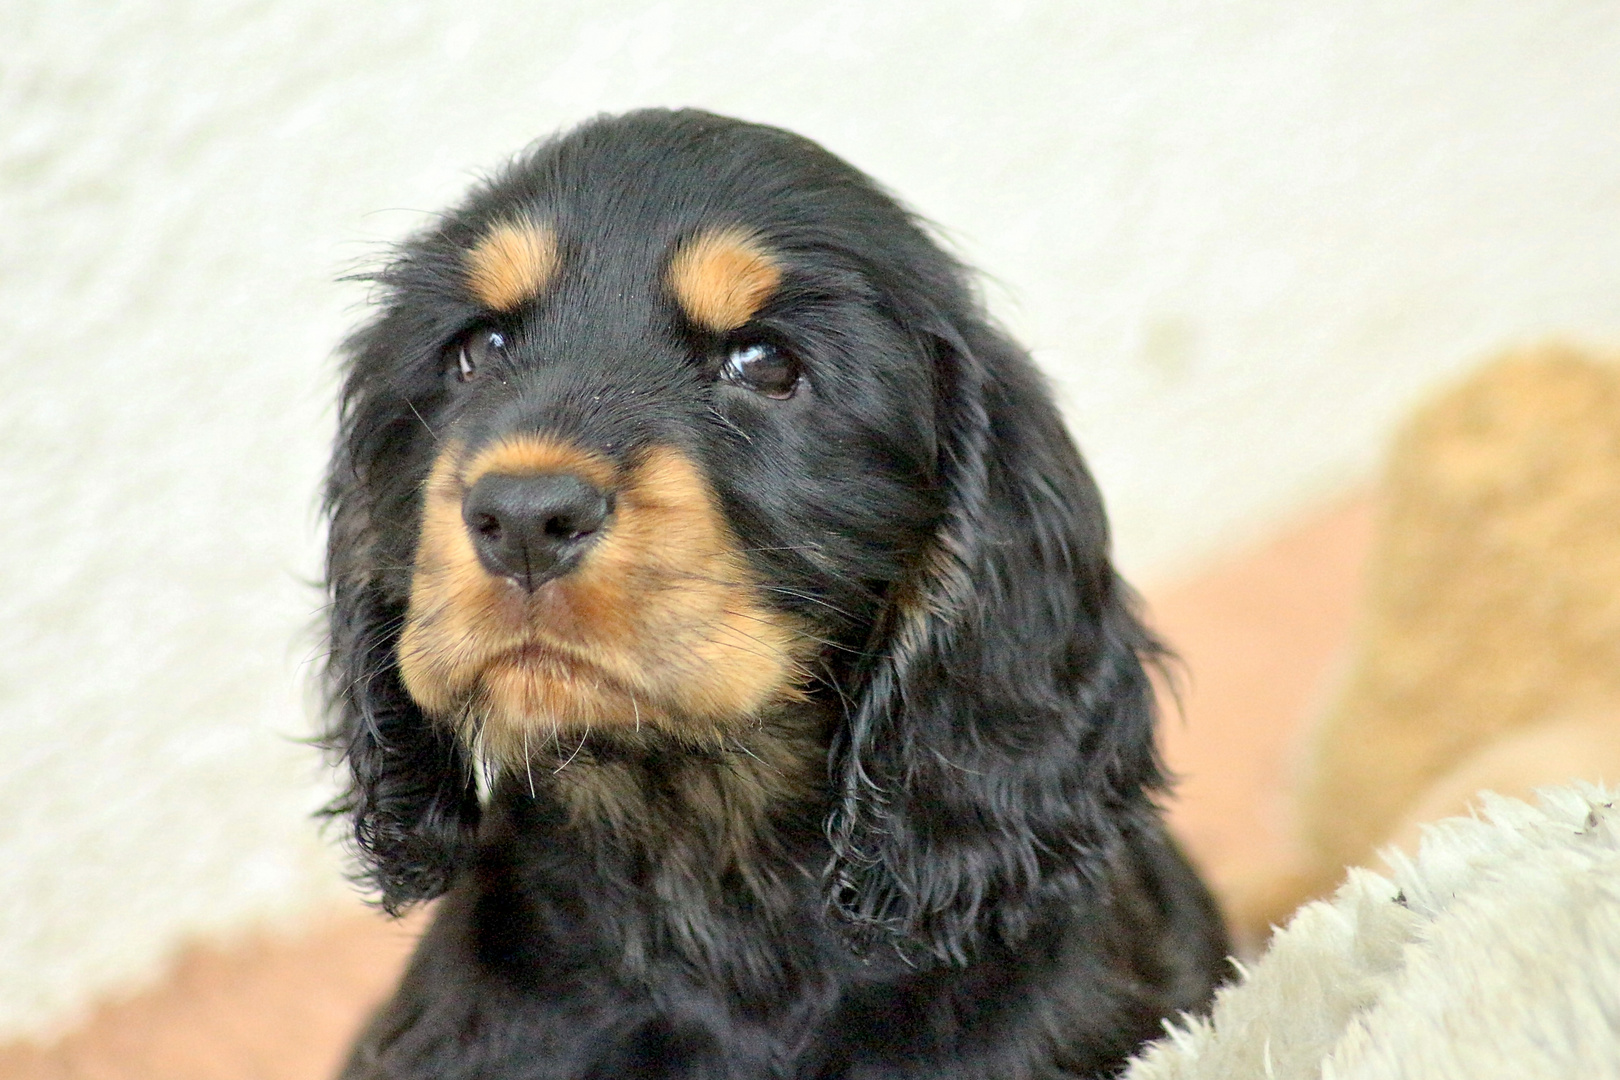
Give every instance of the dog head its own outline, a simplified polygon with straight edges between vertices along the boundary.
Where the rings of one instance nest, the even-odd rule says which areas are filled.
[[[1154,652],[1106,558],[1106,527],[1097,494],[1029,360],[985,321],[962,270],[873,182],[812,143],[781,131],[694,112],[647,112],[595,121],[527,154],[399,252],[380,275],[381,313],[353,338],[329,488],[333,737],[352,765],[346,809],[388,907],[443,891],[479,818],[474,765],[510,775],[587,746],[702,756],[741,742],[778,714],[821,716],[815,771],[827,770],[828,899],[851,922],[950,956],[1107,846],[1159,782],[1143,657]]]

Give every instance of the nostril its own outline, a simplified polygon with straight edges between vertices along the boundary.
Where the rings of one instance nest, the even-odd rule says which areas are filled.
[[[594,530],[581,527],[574,519],[560,516],[548,519],[544,526],[544,531],[548,536],[564,540],[574,540]]]
[[[497,541],[501,538],[502,530],[499,519],[492,514],[481,513],[474,515],[471,523],[474,531],[487,540]]]

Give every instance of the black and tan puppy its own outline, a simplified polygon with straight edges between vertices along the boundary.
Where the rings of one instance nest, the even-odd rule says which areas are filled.
[[[353,339],[329,494],[333,739],[353,770],[344,810],[386,908],[444,896],[401,989],[365,1032],[344,1075],[351,1078],[1034,1077],[1105,1074],[1175,1011],[1201,1007],[1221,973],[1226,940],[1207,894],[1164,834],[1151,796],[1162,788],[1145,665],[1157,656],[1110,564],[1100,499],[1028,357],[987,322],[965,273],[871,180],[802,137],[697,112],[650,111],[592,122],[527,154],[400,251],[380,275],[381,313]]]

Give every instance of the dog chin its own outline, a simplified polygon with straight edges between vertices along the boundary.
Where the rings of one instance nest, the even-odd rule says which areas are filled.
[[[519,733],[541,731],[547,736],[572,730],[622,725],[634,727],[641,713],[653,714],[653,707],[607,672],[581,658],[545,644],[531,642],[497,656],[484,667],[477,680],[477,688],[469,704],[482,720],[483,737],[487,742],[497,728]]]
[[[710,750],[749,725],[696,716],[644,689],[629,688],[613,673],[571,653],[542,643],[532,643],[507,651],[485,665],[458,713],[462,736],[490,762],[518,766],[560,754],[566,758],[587,734],[594,744],[612,744],[628,750],[674,744]]]

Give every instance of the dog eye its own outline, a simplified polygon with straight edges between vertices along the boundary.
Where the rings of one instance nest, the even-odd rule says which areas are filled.
[[[497,330],[476,330],[462,338],[457,345],[454,370],[456,380],[465,383],[475,378],[480,370],[490,363],[503,357],[505,353],[506,343],[504,335]]]
[[[771,399],[784,400],[794,396],[801,378],[801,369],[797,359],[783,349],[769,343],[755,342],[737,346],[731,349],[722,367],[721,377]]]

